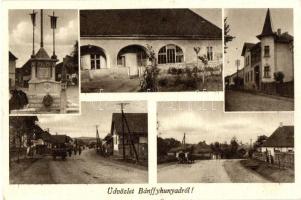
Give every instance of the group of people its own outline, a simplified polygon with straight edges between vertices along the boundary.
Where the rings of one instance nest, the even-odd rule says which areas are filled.
[[[177,156],[179,164],[180,163],[188,163],[186,164],[194,163],[194,159],[192,153],[190,152],[179,152],[178,156]]]
[[[81,146],[72,146],[70,147],[69,147],[67,151],[69,155],[70,158],[72,156],[72,152],[73,150],[73,154],[76,155],[77,155],[77,152],[79,156],[80,154],[81,156],[82,148]]]

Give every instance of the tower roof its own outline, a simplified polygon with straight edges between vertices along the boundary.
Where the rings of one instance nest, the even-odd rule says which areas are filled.
[[[261,39],[264,36],[274,36],[275,33],[273,31],[271,19],[270,11],[268,8],[266,15],[264,25],[262,31],[262,33],[256,37],[259,38],[257,39]]]
[[[50,58],[46,51],[43,47],[41,47],[38,52],[37,52],[35,56],[36,58],[45,59],[50,59]]]

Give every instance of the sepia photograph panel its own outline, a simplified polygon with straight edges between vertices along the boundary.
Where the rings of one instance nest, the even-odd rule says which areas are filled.
[[[81,93],[114,92],[168,92],[191,91],[223,91],[222,76],[222,22],[221,9],[115,9],[111,10],[80,10],[80,48],[81,70]]]
[[[9,114],[42,114],[65,113],[79,113],[79,92],[78,39],[78,10],[9,10],[9,89],[10,93],[9,106]]]
[[[76,184],[127,183],[148,183],[148,124],[147,103],[144,101],[132,101],[130,102],[82,102],[82,111],[81,115],[21,116],[10,116],[9,121],[9,180],[10,184]]]
[[[225,66],[224,70],[225,92],[225,111],[294,111],[294,41],[293,18],[293,9],[274,8],[272,9],[224,9],[225,21]]]
[[[272,183],[293,183],[295,180],[294,159],[294,126],[293,113],[225,113],[223,110],[223,102],[211,102],[158,102],[157,107],[157,143],[158,183]]]

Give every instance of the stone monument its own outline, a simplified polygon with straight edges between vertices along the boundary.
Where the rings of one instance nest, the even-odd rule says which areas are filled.
[[[57,16],[50,16],[51,20],[51,27],[53,30],[53,54],[51,57],[51,59],[44,48],[43,39],[43,10],[40,11],[41,21],[41,35],[40,48],[36,54],[34,54],[34,33],[33,34],[33,53],[31,57],[31,78],[29,82],[28,99],[30,109],[33,109],[38,112],[42,111],[49,112],[60,112],[60,98],[61,86],[60,82],[55,81],[55,66],[58,61],[57,57],[55,54],[55,36],[54,31],[56,27]],[[34,32],[35,22],[35,11],[31,15],[33,26],[33,32]]]

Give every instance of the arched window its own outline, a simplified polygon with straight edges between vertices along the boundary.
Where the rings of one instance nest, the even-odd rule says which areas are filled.
[[[183,52],[181,48],[175,45],[174,45],[170,44],[172,45],[167,45],[163,47],[159,50],[158,57],[158,64],[175,63],[180,63],[184,62],[184,57]]]

